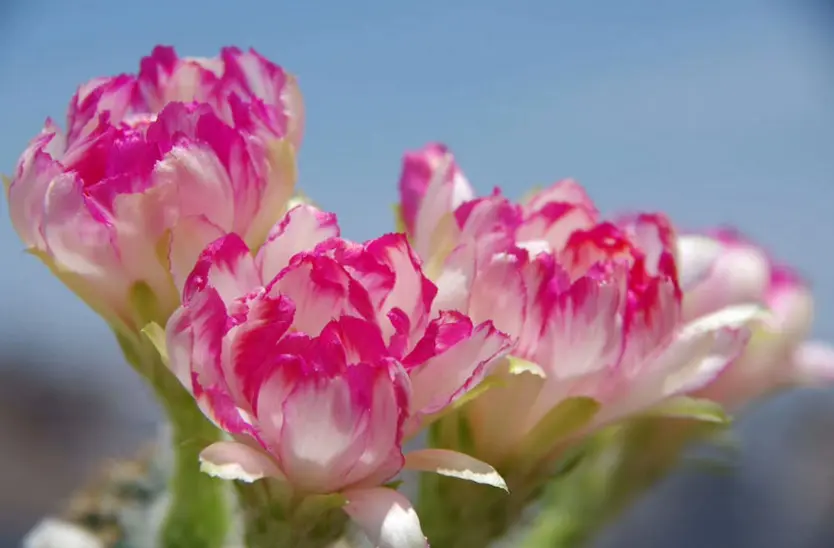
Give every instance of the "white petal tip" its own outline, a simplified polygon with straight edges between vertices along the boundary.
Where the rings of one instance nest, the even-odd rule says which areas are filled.
[[[506,482],[494,468],[488,464],[465,454],[454,451],[441,449],[424,449],[411,452],[406,455],[405,467],[409,469],[436,473],[444,476],[456,478],[491,486],[509,492]]]
[[[200,470],[210,476],[226,480],[237,480],[249,483],[256,481],[265,477],[263,473],[249,473],[239,463],[230,463],[218,464],[201,459],[200,464]]]

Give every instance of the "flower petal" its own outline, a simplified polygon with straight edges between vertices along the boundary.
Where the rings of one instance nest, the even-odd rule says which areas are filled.
[[[413,398],[412,409],[414,413],[427,415],[437,412],[451,403],[461,395],[479,383],[492,364],[509,352],[511,345],[509,337],[495,329],[491,322],[485,322],[473,328],[470,320],[458,314],[444,313],[441,317],[433,322],[439,332],[433,343],[433,351],[437,353],[422,364],[409,371],[412,381]],[[404,361],[417,360],[422,351],[418,342],[418,347]]]
[[[264,452],[242,443],[229,441],[221,441],[210,445],[201,451],[199,458],[201,471],[218,478],[228,480],[239,480],[249,483],[265,477],[284,479],[283,475],[273,460]]]
[[[222,228],[212,223],[204,216],[193,216],[181,219],[171,231],[167,259],[172,277],[179,294],[182,294],[187,278],[193,269],[201,253],[208,244],[223,236],[225,232]]]
[[[428,542],[423,534],[417,514],[406,497],[392,489],[377,488],[348,491],[344,493],[348,501],[343,510],[360,526],[374,546],[378,548],[428,548]]]
[[[247,246],[237,234],[229,234],[212,242],[201,254],[193,270],[186,281],[183,296],[183,302],[187,303],[194,294],[207,288],[214,288],[227,307],[237,298],[247,294],[261,285],[255,266],[254,261]]]
[[[312,493],[332,493],[363,479],[369,473],[388,461],[390,451],[397,446],[398,432],[401,422],[395,389],[386,369],[356,363],[328,379],[318,371],[309,376],[301,372],[295,388],[286,399],[283,408],[283,424],[279,446],[282,468],[292,484],[301,490]],[[327,365],[322,363],[312,363],[308,366],[314,370]],[[311,358],[327,360],[327,356],[320,355]]]
[[[486,463],[472,457],[456,451],[441,449],[424,449],[406,453],[405,468],[413,470],[426,471],[488,485],[508,491],[506,483],[499,473],[491,466]]]
[[[256,263],[263,280],[271,280],[284,268],[290,263],[290,258],[302,251],[312,251],[317,244],[329,238],[339,236],[340,231],[335,214],[323,212],[312,206],[306,205],[299,205],[289,211],[281,221],[273,227],[268,236],[266,241],[257,254]]]
[[[808,341],[799,346],[793,357],[793,381],[806,385],[811,385],[823,383],[834,383],[834,347],[826,343],[818,341]]]
[[[708,276],[715,262],[723,251],[723,245],[715,239],[700,235],[683,235],[678,238],[676,251],[679,280],[682,290],[687,291],[694,287]]]

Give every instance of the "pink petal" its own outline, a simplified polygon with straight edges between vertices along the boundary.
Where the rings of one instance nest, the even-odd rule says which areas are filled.
[[[428,543],[422,532],[418,516],[406,497],[390,489],[378,487],[379,488],[361,489],[344,492],[348,502],[344,508],[346,513],[361,527],[373,545],[379,548],[428,548]]]
[[[540,210],[550,203],[564,203],[583,207],[587,211],[592,212],[594,217],[598,214],[592,201],[582,186],[572,179],[566,179],[557,182],[550,186],[532,195],[524,206],[526,215]]]
[[[193,394],[191,364],[191,357],[193,353],[194,336],[189,309],[180,306],[171,316],[166,325],[166,347],[169,359],[169,368],[188,391]]]
[[[171,231],[168,253],[169,268],[178,292],[182,294],[188,276],[194,268],[201,253],[210,243],[222,237],[225,233],[223,229],[212,223],[204,216],[181,218]]]
[[[17,167],[8,192],[9,212],[13,226],[26,246],[45,250],[40,228],[45,209],[45,198],[49,187],[53,180],[61,175],[62,170],[60,165],[56,160],[63,152],[63,138],[50,120],[39,135],[31,141],[18,162]]]
[[[443,227],[441,220],[452,213],[461,203],[474,198],[474,192],[466,179],[455,164],[452,154],[442,145],[432,144],[419,151],[406,154],[400,185],[403,207],[403,219],[409,229],[417,254],[425,259],[433,252],[430,247],[432,240],[438,241],[437,229]]]
[[[224,353],[222,364],[227,383],[235,397],[248,402],[251,409],[256,409],[261,386],[274,370],[276,363],[275,358],[296,349],[287,347],[286,339],[282,339],[292,325],[295,311],[295,304],[285,296],[272,297],[260,294],[258,297],[248,301],[248,308],[243,322],[230,330],[224,341]]]
[[[707,236],[695,235],[685,235],[678,238],[677,243],[677,260],[680,283],[684,292],[694,288],[708,277],[713,266],[723,252],[724,246],[716,240]]]
[[[418,259],[413,253],[404,235],[390,234],[368,242],[365,246],[366,251],[378,261],[387,266],[394,275],[394,284],[386,294],[380,306],[378,319],[388,337],[393,333],[384,319],[394,309],[402,310],[409,319],[412,332],[409,337],[412,341],[416,332],[425,329],[437,289],[423,274]],[[354,274],[361,283],[365,279],[359,269],[355,269]],[[370,293],[372,300],[378,302],[376,295]],[[370,292],[372,287],[366,286]]]
[[[520,355],[540,365],[545,372],[545,378],[536,398],[530,402],[524,429],[530,429],[544,417],[559,401],[570,395],[596,395],[583,392],[596,390],[596,379],[618,364],[623,349],[622,310],[625,294],[625,273],[615,271],[611,276],[600,280],[589,276],[581,278],[566,291],[555,296],[551,305],[544,315],[545,322],[541,340],[532,356]]]
[[[625,262],[631,265],[635,259],[636,250],[625,234],[617,227],[610,223],[600,223],[587,230],[579,230],[572,233],[563,251],[559,255],[560,260],[573,279],[577,279],[587,273],[591,268],[600,263]]]
[[[155,143],[171,143],[171,147],[154,169],[154,183],[158,186],[171,185],[176,191],[178,212],[184,217],[203,216],[210,222],[229,232],[241,228],[235,224],[255,212],[254,204],[261,181],[251,172],[253,159],[245,154],[246,147],[241,135],[222,123],[206,105],[190,108],[180,103],[174,103],[167,106],[148,130],[148,139]]]
[[[720,255],[713,263],[710,273],[698,284],[685,293],[683,318],[690,320],[718,310],[724,307],[752,302],[763,302],[770,280],[770,262],[767,256],[761,249],[748,245],[733,245],[729,246],[725,245]]]
[[[274,224],[279,221],[290,205],[297,178],[296,152],[286,140],[272,140],[267,142],[264,150],[266,167],[265,180],[265,185],[257,199],[258,212],[249,220],[249,227],[246,233],[246,240],[253,249],[257,249],[263,244]]]
[[[308,334],[318,334],[328,322],[344,314],[352,315],[371,320],[375,316],[368,294],[360,284],[352,279],[344,267],[331,258],[324,255],[305,254],[296,256],[291,265],[280,273],[268,289],[272,295],[279,293],[289,296],[296,305],[295,328]]]
[[[290,263],[290,258],[301,251],[312,251],[317,244],[329,238],[339,236],[340,231],[335,214],[323,212],[312,206],[306,205],[299,205],[288,212],[281,222],[275,225],[269,234],[266,241],[258,252],[256,263],[264,280],[271,280]]]
[[[318,493],[331,493],[357,482],[389,461],[389,455],[396,446],[401,420],[398,411],[396,391],[386,369],[357,364],[347,368],[342,374],[328,378],[317,374],[300,378],[284,404],[280,449],[282,468],[293,485],[303,492]]]
[[[549,249],[558,253],[565,247],[572,234],[579,230],[588,230],[595,225],[596,210],[590,211],[582,207],[566,203],[551,202],[527,217],[518,231],[517,239],[521,242],[530,241],[542,241],[547,243]]]
[[[117,125],[125,119],[131,112],[136,100],[136,81],[134,77],[125,74],[110,78],[97,78],[81,85],[71,101],[67,117],[67,142],[72,143],[86,137],[95,127],[101,114],[107,113],[110,124]]]
[[[201,470],[214,477],[227,480],[239,480],[249,483],[265,477],[284,479],[283,475],[275,463],[265,452],[239,442],[221,441],[208,446],[200,454]]]
[[[477,322],[492,320],[497,329],[516,339],[521,336],[528,305],[532,306],[532,302],[528,303],[523,269],[526,257],[508,254],[501,254],[485,260],[474,279],[470,294],[467,315]]]
[[[186,281],[182,300],[187,303],[194,294],[207,288],[214,288],[227,307],[237,299],[260,286],[260,280],[255,267],[254,261],[247,246],[237,234],[229,234],[211,243],[201,254],[193,270]]]
[[[812,329],[814,313],[814,300],[810,289],[805,283],[798,279],[791,277],[787,279],[777,279],[776,284],[772,281],[765,295],[765,300],[774,317],[772,328],[780,333],[790,345],[796,346],[806,339]],[[771,273],[780,273],[783,269],[775,267]],[[771,279],[775,279],[772,274]]]
[[[413,398],[410,406],[415,414],[432,414],[447,406],[467,391],[477,385],[488,371],[489,367],[510,350],[510,342],[507,336],[496,330],[490,322],[483,323],[473,328],[469,319],[454,313],[446,313],[432,322],[439,330],[434,349],[437,353],[423,364],[409,371],[412,381]],[[419,346],[406,360],[413,360],[422,352]],[[443,331],[452,331],[449,342]]]
[[[680,328],[671,344],[643,367],[640,373],[624,384],[615,404],[605,405],[601,409],[597,420],[601,422],[615,415],[619,416],[649,407],[667,398],[696,391],[713,381],[744,350],[750,335],[748,326],[767,318],[759,306],[741,305],[727,308],[689,323]]]
[[[834,383],[834,347],[826,343],[815,341],[802,343],[793,355],[793,381],[802,384],[811,385],[825,383],[825,384]]]
[[[642,213],[622,221],[620,227],[639,251],[644,261],[643,266],[647,274],[653,277],[661,274],[662,263],[665,256],[674,257],[677,250],[676,245],[677,238],[671,222],[665,215]]]

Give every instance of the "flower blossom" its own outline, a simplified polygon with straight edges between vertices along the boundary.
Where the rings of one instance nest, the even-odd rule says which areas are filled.
[[[464,410],[475,448],[472,454],[498,467],[511,458],[529,458],[559,441],[547,427],[565,427],[564,403],[590,397],[598,405],[589,410],[588,427],[601,425],[648,409],[675,396],[685,394],[706,385],[742,350],[749,334],[746,325],[760,315],[758,306],[742,303],[687,322],[682,314],[682,283],[678,275],[676,236],[668,220],[663,215],[643,214],[616,222],[604,221],[582,188],[569,179],[537,192],[521,204],[512,203],[497,190],[490,196],[478,198],[445,146],[432,145],[406,155],[400,182],[402,223],[438,288],[437,309],[462,311],[477,322],[492,319],[498,329],[511,335],[516,344],[508,368],[496,374],[503,382],[475,399]]]
[[[696,318],[724,307],[746,302],[760,302],[770,310],[772,317],[770,321],[758,326],[744,352],[711,383],[698,392],[700,396],[717,401],[729,408],[736,408],[782,387],[834,381],[834,348],[822,342],[807,341],[813,322],[813,297],[807,283],[791,268],[772,259],[763,249],[728,228],[705,233],[681,236],[681,260],[683,269],[707,270],[705,275],[684,295],[683,312],[685,318]]]
[[[236,232],[253,248],[261,244],[271,226],[283,213],[292,194],[295,178],[295,150],[299,146],[303,129],[303,106],[294,78],[256,53],[226,48],[217,59],[179,59],[172,48],[158,47],[142,61],[139,74],[95,79],[79,87],[69,106],[65,133],[50,120],[21,156],[8,187],[9,211],[14,227],[29,250],[44,260],[54,272],[109,322],[135,331],[152,319],[162,323],[179,303],[178,291],[204,245],[225,233]]]
[[[503,487],[503,480],[487,465],[457,452],[432,449],[402,454],[402,440],[466,394],[509,349],[508,339],[488,322],[476,324],[458,311],[431,313],[436,288],[424,275],[404,236],[391,234],[361,245],[341,239],[334,215],[300,204],[277,225],[254,257],[243,240],[233,233],[217,239],[202,254],[184,286],[183,306],[173,314],[167,328],[167,347],[171,369],[194,396],[205,414],[235,439],[208,446],[201,455],[205,471],[224,478],[251,481],[265,477],[276,478],[300,496],[339,493],[348,501],[344,509],[381,546],[425,546],[418,519],[405,497],[382,485],[404,468],[433,471]]]

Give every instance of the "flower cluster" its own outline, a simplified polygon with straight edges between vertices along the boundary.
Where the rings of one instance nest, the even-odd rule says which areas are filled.
[[[179,58],[172,48],[158,47],[141,62],[138,74],[95,79],[81,86],[70,102],[65,132],[50,121],[22,154],[7,189],[12,223],[26,246],[112,326],[128,358],[155,388],[175,431],[173,494],[159,545],[219,548],[227,541],[225,496],[208,475],[234,481],[249,546],[325,546],[351,537],[348,517],[379,547],[422,547],[437,534],[443,545],[480,547],[504,534],[549,481],[566,449],[627,421],[655,413],[686,413],[674,402],[712,401],[733,409],[785,386],[834,380],[834,350],[820,342],[806,342],[813,316],[811,291],[798,275],[731,230],[681,234],[663,213],[642,213],[605,220],[579,183],[564,179],[516,204],[499,191],[479,198],[445,145],[433,144],[405,155],[400,181],[400,230],[360,244],[343,238],[335,215],[295,200],[296,156],[304,130],[304,108],[295,78],[255,52],[226,47],[216,59]],[[395,481],[405,469],[437,473],[421,483],[418,515]],[[428,432],[429,448],[405,451],[404,444]],[[437,475],[456,479],[454,492],[441,485]]]

